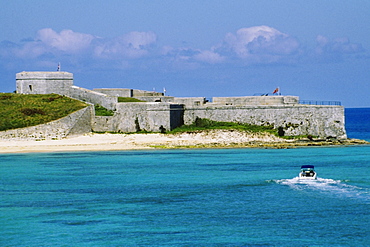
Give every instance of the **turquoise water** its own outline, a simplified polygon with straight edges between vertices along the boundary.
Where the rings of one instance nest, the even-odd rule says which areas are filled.
[[[0,154],[0,246],[370,246],[370,146],[347,147],[304,148],[290,149],[227,149],[133,151],[23,154]],[[300,182],[297,178],[300,165],[314,164],[319,175],[317,181]]]
[[[348,108],[350,109],[345,109],[345,114],[346,118],[345,120],[346,130],[349,138],[356,138],[363,139],[369,141],[370,141],[370,108]]]

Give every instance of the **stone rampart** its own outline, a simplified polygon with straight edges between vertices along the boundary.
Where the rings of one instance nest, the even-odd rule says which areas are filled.
[[[96,88],[92,90],[95,91],[109,95],[113,96],[122,97],[139,97],[156,96],[160,97],[165,95],[162,93],[151,91],[141,90],[135,89],[131,89],[111,88]]]
[[[174,102],[174,97],[170,96],[138,96],[134,97],[134,98],[147,102],[166,102],[171,103],[169,102]]]
[[[5,140],[51,140],[55,139],[55,140],[64,138],[68,136],[79,135],[91,132],[92,129],[91,124],[91,120],[94,114],[94,107],[91,105],[83,109],[77,111],[65,117],[48,123],[35,126],[4,131],[0,131],[0,139]]]
[[[203,97],[176,97],[173,102],[176,103],[180,104],[184,104],[186,107],[201,106],[205,104],[206,104],[206,99]]]
[[[225,105],[232,105],[236,106],[251,105],[277,105],[298,104],[299,102],[299,97],[295,96],[247,96],[243,97],[213,97],[212,102],[214,103],[212,104]]]
[[[246,123],[256,125],[272,125],[276,129],[281,127],[285,135],[290,136],[305,135],[309,135],[321,137],[327,137],[346,138],[346,134],[344,124],[344,108],[341,106],[324,106],[302,105],[285,105],[283,106],[217,106],[199,107],[187,108],[184,114],[184,124],[190,124],[194,122],[197,117],[210,119],[216,121]]]
[[[128,89],[110,88],[96,88],[92,90],[94,91],[108,95],[112,96],[121,97],[133,97],[133,89]]]
[[[99,132],[109,131],[118,132],[127,132],[148,131],[159,132],[163,130],[170,130],[183,124],[183,107],[182,105],[159,102],[147,102],[145,103],[118,103],[116,106],[116,111],[114,115],[115,116],[105,117],[96,116],[93,121],[93,130]]]
[[[163,93],[159,93],[159,92],[143,90],[133,89],[132,92],[132,97],[137,97],[154,96],[164,96],[164,94]]]
[[[117,97],[108,95],[91,90],[86,89],[75,86],[71,86],[69,91],[67,95],[72,98],[79,100],[88,102],[93,104],[97,104],[111,110],[115,110],[116,104],[118,101]]]

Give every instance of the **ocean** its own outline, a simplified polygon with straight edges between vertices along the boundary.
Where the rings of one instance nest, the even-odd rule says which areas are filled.
[[[289,149],[199,149],[173,150],[132,151],[7,154],[0,154],[0,246],[260,246],[370,246],[370,145],[340,147],[312,147]],[[370,108],[346,109],[346,129],[349,137],[370,140]],[[297,177],[301,165],[314,165],[319,176],[316,181],[299,181]]]

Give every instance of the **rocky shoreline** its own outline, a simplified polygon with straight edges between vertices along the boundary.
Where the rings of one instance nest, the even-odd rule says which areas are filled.
[[[105,134],[91,133],[86,135],[73,137],[60,140],[38,140],[40,141],[30,140],[21,141],[13,140],[0,140],[0,153],[17,153],[40,152],[59,152],[82,151],[138,150],[143,149],[169,149],[202,148],[276,148],[276,149],[304,147],[325,146],[367,145],[370,143],[366,141],[357,139],[337,139],[333,138],[321,139],[283,139],[267,133],[251,133],[232,130],[208,130],[204,131],[189,132],[174,134],[149,133],[147,134],[115,134],[103,133]]]
[[[292,141],[272,142],[254,141],[242,143],[232,143],[234,142],[226,143],[209,143],[189,145],[170,144],[160,145],[151,145],[151,147],[158,148],[168,149],[195,148],[264,148],[279,149],[283,149],[303,147],[336,146],[364,145],[370,144],[369,142],[363,140],[357,139],[346,139],[344,140],[336,141],[324,140],[314,141],[298,140]]]
[[[209,130],[207,131],[190,132],[178,134],[173,137],[176,141],[168,143],[152,145],[150,146],[157,148],[292,148],[299,147],[322,146],[334,146],[357,145],[366,145],[370,143],[364,140],[356,139],[343,139],[329,138],[325,139],[315,138],[288,139],[280,138],[268,133],[250,133],[232,130]]]

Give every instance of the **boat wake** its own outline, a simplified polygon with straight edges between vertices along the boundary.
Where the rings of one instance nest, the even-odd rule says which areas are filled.
[[[370,203],[370,189],[347,184],[346,181],[336,180],[323,178],[319,178],[319,177],[315,180],[299,179],[299,177],[294,177],[296,178],[289,179],[273,180],[278,184],[286,185],[295,190],[315,191],[337,197],[350,198],[364,200]]]

